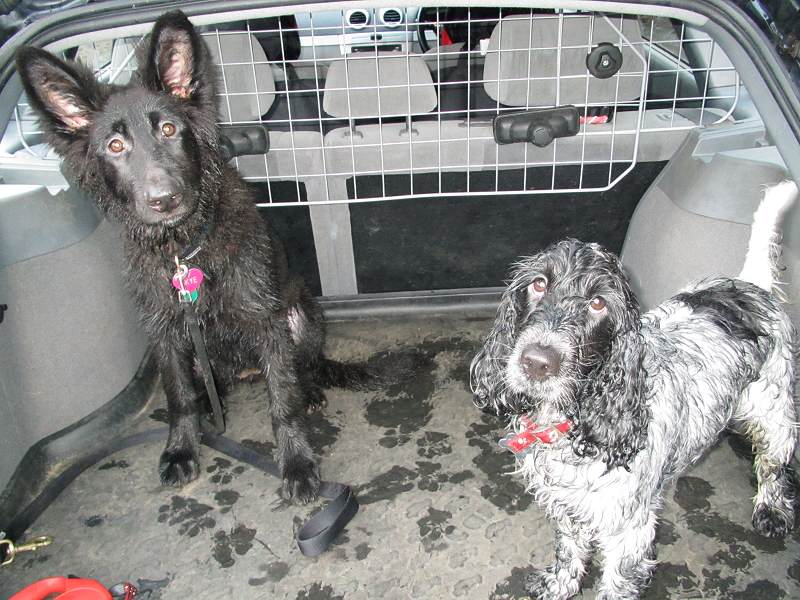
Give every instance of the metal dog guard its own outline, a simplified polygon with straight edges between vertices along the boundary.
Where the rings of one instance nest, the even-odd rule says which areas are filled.
[[[677,150],[688,130],[730,120],[739,98],[739,77],[712,40],[675,21],[598,13],[503,8],[492,18],[436,12],[427,30],[437,32],[426,53],[420,53],[416,7],[397,8],[401,20],[387,27],[377,13],[364,24],[348,23],[346,10],[296,13],[297,29],[287,30],[278,18],[270,28],[250,21],[207,28],[204,35],[220,72],[219,106],[222,126],[266,125],[269,130],[269,153],[232,159],[246,180],[266,183],[262,207],[295,205],[304,197],[309,205],[323,295],[357,294],[348,204],[422,197],[552,193],[608,190],[628,174],[639,161],[666,160]],[[578,134],[538,147],[530,143],[499,145],[494,138],[491,121],[497,116],[566,104],[576,106],[582,118]],[[16,151],[42,158],[46,154],[23,98],[11,132],[20,140]],[[115,41],[113,61],[101,69],[109,80],[123,80],[135,67],[136,37]],[[264,36],[279,36],[282,52],[270,61],[258,40]],[[300,37],[300,55],[287,58],[283,41],[288,34]],[[291,182],[296,198],[286,198],[274,187],[280,182]],[[463,30],[465,39],[449,44],[442,32]],[[611,64],[610,75],[587,61],[598,56]],[[386,182],[406,181],[400,192]],[[433,98],[432,104],[419,104],[421,97]],[[378,44],[384,35],[392,43]]]

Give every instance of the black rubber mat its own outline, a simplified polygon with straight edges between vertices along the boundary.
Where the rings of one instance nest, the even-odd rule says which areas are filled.
[[[467,188],[467,173],[443,173],[441,184],[445,196],[390,202],[352,204],[350,208],[353,242],[358,285],[360,293],[501,286],[508,273],[508,266],[519,257],[532,254],[565,237],[573,237],[589,242],[598,242],[617,254],[621,249],[630,219],[639,200],[666,163],[641,163],[609,191],[528,195],[460,196]],[[406,175],[360,177],[349,181],[350,197],[382,195],[393,196],[411,193],[411,179]],[[524,173],[520,170],[500,173],[497,181],[494,172],[474,172],[470,174],[469,189],[473,191],[522,188]],[[587,165],[583,174],[583,186],[603,185],[608,179],[608,165]],[[557,187],[577,187],[582,170],[574,165],[556,168]],[[414,175],[413,193],[438,192],[439,174]],[[527,182],[540,182],[549,188],[553,177],[551,166],[528,170]]]

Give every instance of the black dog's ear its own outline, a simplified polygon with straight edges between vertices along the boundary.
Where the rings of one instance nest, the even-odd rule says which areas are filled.
[[[587,383],[575,408],[575,414],[571,415],[575,428],[573,446],[579,455],[601,457],[610,469],[616,467],[630,468],[630,463],[645,445],[650,414],[646,402],[646,374],[643,363],[643,342],[637,325],[617,334],[602,361],[588,376]]]
[[[508,408],[506,395],[508,391],[504,379],[504,372],[508,356],[513,350],[516,334],[516,325],[519,313],[522,308],[521,294],[526,293],[510,286],[503,293],[493,326],[484,344],[472,361],[470,367],[470,385],[474,395],[473,402],[479,408],[500,415],[506,412]]]
[[[143,85],[155,91],[164,91],[178,98],[189,100],[197,104],[214,103],[213,81],[215,76],[207,47],[185,14],[180,11],[174,11],[162,15],[156,22],[150,35],[144,56],[140,58],[139,78]]]
[[[67,64],[44,50],[32,47],[22,47],[16,54],[17,67],[29,102],[39,116],[48,142],[62,155],[67,146],[77,138],[84,136],[101,101],[100,86],[92,73],[84,66],[76,63]]]

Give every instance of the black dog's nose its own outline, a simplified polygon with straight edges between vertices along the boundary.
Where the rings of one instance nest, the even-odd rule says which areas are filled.
[[[520,363],[522,368],[528,377],[540,381],[557,374],[560,368],[561,360],[560,354],[553,347],[547,347],[537,344],[533,344],[524,350],[520,358]]]
[[[147,203],[151,208],[157,212],[172,212],[181,202],[181,197],[179,192],[180,186],[176,180],[168,176],[150,176],[146,191]]]
[[[148,205],[157,212],[170,212],[176,208],[180,203],[179,197],[176,194],[170,193],[155,196],[151,195],[148,200]]]

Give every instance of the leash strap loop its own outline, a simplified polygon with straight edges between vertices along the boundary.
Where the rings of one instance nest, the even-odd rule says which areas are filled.
[[[320,496],[332,499],[324,508],[313,516],[297,530],[295,536],[300,552],[307,556],[316,556],[327,550],[338,535],[359,510],[359,505],[351,487],[340,483],[323,481],[320,490]],[[245,446],[226,437],[209,432],[204,432],[202,440],[203,444],[221,453],[251,465],[260,470],[280,478],[280,468],[275,462]]]

